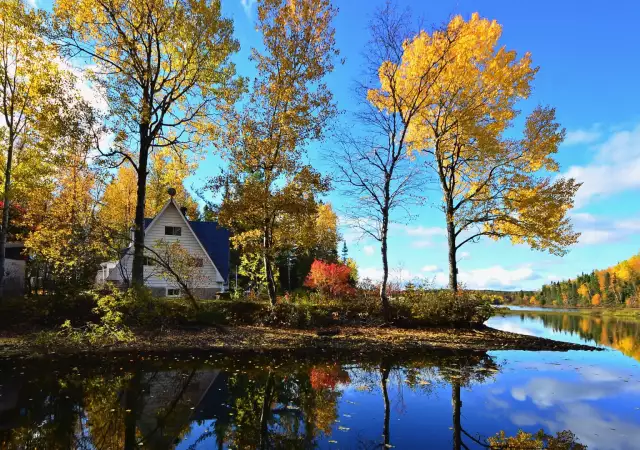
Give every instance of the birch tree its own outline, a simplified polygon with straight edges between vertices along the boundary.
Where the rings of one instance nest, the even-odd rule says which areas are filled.
[[[204,133],[214,127],[220,100],[233,101],[241,85],[235,78],[235,68],[228,58],[240,48],[233,35],[232,20],[222,18],[220,0],[58,0],[53,7],[58,39],[70,57],[85,57],[91,64],[84,67],[109,102],[109,126],[116,136],[114,146],[100,151],[117,166],[126,161],[136,170],[137,179],[132,283],[143,284],[145,202],[149,157],[156,148],[170,148],[180,151],[197,148],[201,145]]]

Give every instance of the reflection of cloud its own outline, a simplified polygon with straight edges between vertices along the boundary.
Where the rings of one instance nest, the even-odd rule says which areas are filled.
[[[640,386],[635,386],[628,383],[622,383],[617,379],[614,381],[606,381],[602,382],[585,379],[579,383],[571,382],[564,382],[556,379],[543,377],[538,377],[530,380],[525,386],[512,388],[511,393],[514,399],[521,401],[530,398],[533,403],[541,408],[547,408],[555,406],[559,404],[564,404],[587,400],[592,401],[598,400],[625,392],[640,392]]]

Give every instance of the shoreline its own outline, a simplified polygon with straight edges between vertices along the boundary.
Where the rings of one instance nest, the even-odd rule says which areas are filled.
[[[531,310],[529,309],[515,310],[508,309],[507,306],[516,306],[526,308],[526,306],[518,305],[500,305],[501,310],[500,314],[507,314],[511,315],[518,314],[525,314],[542,313],[547,314],[551,313],[556,314],[575,314],[580,315],[603,316],[634,319],[640,319],[640,308],[607,308],[585,307],[561,307],[535,306],[535,308],[539,308],[542,310]]]
[[[222,329],[208,328],[194,330],[176,329],[165,330],[157,333],[137,331],[133,341],[104,346],[70,346],[58,345],[46,347],[34,343],[35,334],[0,334],[0,358],[47,359],[59,356],[112,355],[143,352],[148,353],[169,353],[206,351],[223,354],[259,353],[266,354],[309,354],[317,352],[328,353],[389,354],[407,351],[495,351],[499,350],[554,351],[585,350],[596,351],[604,349],[587,345],[567,343],[543,338],[502,331],[487,327],[476,329],[452,329],[446,328],[408,329],[389,327],[339,327],[339,333],[331,336],[321,335],[315,330],[288,329],[257,326],[239,326]]]

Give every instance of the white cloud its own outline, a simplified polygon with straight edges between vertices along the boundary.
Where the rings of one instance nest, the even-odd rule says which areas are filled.
[[[437,236],[446,236],[446,229],[441,227],[433,227],[415,226],[399,225],[394,226],[391,227],[405,232],[408,236],[430,237]]]
[[[459,256],[459,260],[463,260],[470,259],[470,255],[471,256],[469,252],[463,251],[458,254]]]
[[[571,213],[572,221],[576,230],[581,233],[578,243],[580,245],[596,245],[606,243],[610,243],[624,240],[629,237],[640,231],[640,217],[635,217],[618,220],[614,220],[604,217],[600,217],[587,213]]]
[[[424,272],[436,272],[440,270],[438,266],[436,265],[427,265],[420,269]]]
[[[597,141],[601,138],[602,134],[597,125],[589,129],[582,129],[572,130],[566,133],[566,137],[563,143],[564,145],[569,146],[584,144],[589,144],[593,143]]]
[[[603,143],[598,147],[598,151],[593,161],[585,166],[571,166],[563,176],[573,178],[579,182],[583,183],[576,195],[575,207],[582,207],[597,198],[605,198],[615,194],[627,191],[640,189],[640,125],[630,130],[619,131],[613,134]]]
[[[434,245],[432,241],[426,240],[418,240],[416,241],[412,241],[410,245],[411,245],[412,248],[418,248],[416,249],[431,247]]]
[[[32,7],[34,8],[38,8],[37,0],[28,0],[28,4]]]
[[[504,289],[508,290],[520,288],[522,283],[526,281],[539,279],[541,276],[528,266],[511,269],[507,269],[501,266],[497,265],[491,267],[479,269],[473,269],[466,271],[459,271],[458,280],[468,288],[473,289]],[[435,283],[440,286],[446,286],[448,283],[448,272],[442,271],[435,274]]]
[[[368,246],[364,246],[363,250],[365,254],[370,256],[374,254],[375,248],[374,250],[374,246],[370,245],[366,245]]]
[[[256,4],[257,0],[240,0],[241,5],[246,14],[250,19],[251,17],[251,12],[254,4]]]

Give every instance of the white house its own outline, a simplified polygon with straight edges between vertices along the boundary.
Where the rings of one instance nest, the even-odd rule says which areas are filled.
[[[205,222],[189,221],[185,216],[184,212],[171,197],[155,218],[145,220],[145,246],[159,253],[167,250],[166,244],[179,243],[194,258],[195,264],[189,276],[190,290],[197,296],[203,298],[213,298],[217,292],[225,292],[228,288],[230,233],[215,222]],[[162,267],[153,261],[158,256],[149,250],[145,259],[144,274],[145,285],[149,287],[155,296],[177,297],[182,295],[180,286]],[[131,278],[133,255],[133,243],[123,251],[121,260],[102,263],[96,279],[97,284],[112,282],[118,285],[125,285]]]

